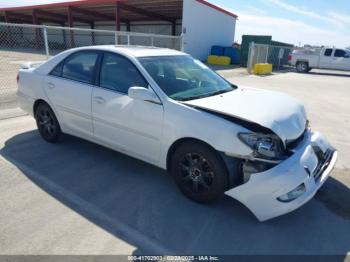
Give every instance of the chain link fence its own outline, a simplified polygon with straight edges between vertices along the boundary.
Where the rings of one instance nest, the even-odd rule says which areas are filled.
[[[288,62],[288,58],[289,54],[293,51],[293,47],[285,46],[278,46],[258,44],[253,43],[250,43],[248,56],[247,69],[250,74],[253,70],[255,64],[262,63],[267,63],[272,64],[274,71],[290,68],[290,66]]]
[[[95,45],[136,45],[162,47],[172,49],[181,50],[182,46],[182,38],[178,36],[174,36],[115,31],[103,30],[96,30],[77,28],[47,26],[16,24],[0,23],[0,109],[17,107],[16,98],[16,94],[17,86],[16,77],[21,64],[30,61],[42,61],[65,50],[76,47]]]

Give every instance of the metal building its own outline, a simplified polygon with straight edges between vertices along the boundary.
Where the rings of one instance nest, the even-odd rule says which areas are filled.
[[[8,8],[0,8],[0,22],[13,23],[56,25],[67,27],[73,27],[146,33],[167,35],[182,36],[182,49],[186,52],[201,60],[205,60],[209,52],[212,45],[231,46],[234,40],[237,15],[210,3],[205,0],[82,0],[77,1],[39,5]],[[68,36],[74,43],[74,34],[67,36],[63,31],[63,35],[57,37],[61,41],[66,42]],[[97,44],[100,42],[94,37],[93,42]]]

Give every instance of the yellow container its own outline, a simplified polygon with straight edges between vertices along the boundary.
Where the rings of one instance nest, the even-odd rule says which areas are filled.
[[[208,64],[217,65],[230,65],[231,63],[231,58],[229,57],[223,56],[219,56],[209,55],[207,60]]]
[[[254,74],[259,75],[263,75],[270,74],[272,71],[272,64],[262,63],[258,64],[255,64],[254,67]]]

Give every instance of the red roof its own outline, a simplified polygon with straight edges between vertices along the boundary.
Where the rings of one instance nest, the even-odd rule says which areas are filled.
[[[227,10],[220,7],[209,2],[205,0],[195,0],[198,2],[208,6],[216,10],[226,14],[235,18],[237,18],[239,17],[235,14]]]
[[[0,8],[0,11],[17,11],[31,9],[36,8],[47,8],[64,7],[68,6],[85,5],[103,4],[106,3],[114,3],[122,0],[79,0],[77,1],[73,1],[61,2],[45,4],[34,5],[24,6],[15,7],[5,8]]]
[[[15,7],[5,8],[0,8],[0,11],[15,11],[26,10],[36,8],[50,8],[61,7],[83,5],[89,5],[100,4],[120,2],[128,2],[128,0],[80,0],[76,1],[71,1],[55,3],[45,4],[26,6]],[[211,3],[205,0],[195,0],[198,2],[208,6],[216,10],[226,14],[235,18],[239,17],[235,14],[218,6]]]

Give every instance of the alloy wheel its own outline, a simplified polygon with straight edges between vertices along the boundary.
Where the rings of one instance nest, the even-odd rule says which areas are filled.
[[[45,135],[50,136],[54,135],[57,127],[53,116],[50,111],[45,109],[41,109],[39,112],[38,116],[37,114],[39,127],[41,130]]]
[[[208,161],[202,156],[198,154],[194,153],[187,153],[184,157],[180,163],[181,170],[182,174],[182,183],[190,190],[195,193],[205,192],[209,191],[214,179],[214,173]]]

